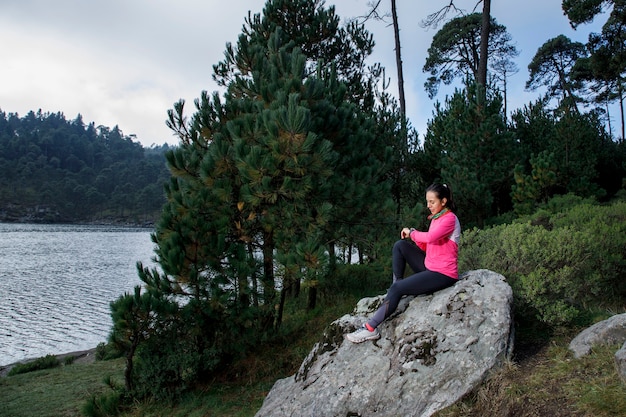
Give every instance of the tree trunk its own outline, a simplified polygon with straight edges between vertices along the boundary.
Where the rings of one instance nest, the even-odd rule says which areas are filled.
[[[487,81],[487,73],[488,51],[489,42],[490,24],[490,8],[491,0],[483,0],[483,6],[481,30],[481,36],[480,53],[477,83],[481,85],[484,89],[483,91],[486,91]]]
[[[297,299],[295,298],[299,298],[301,288],[301,284],[300,279],[296,276],[294,276],[291,285],[292,285],[291,294],[292,298]]]
[[[252,302],[255,307],[259,307],[259,302],[258,279],[258,275],[255,271],[252,275],[252,298],[253,296]],[[248,255],[250,259],[254,259],[254,249],[251,243],[248,243]]]
[[[395,49],[397,72],[398,79],[399,99],[400,110],[403,118],[403,120],[406,116],[406,109],[404,88],[403,71],[403,65],[401,55],[401,50],[399,32],[399,28],[396,5],[396,0],[391,0],[391,7],[393,24],[395,44]]]
[[[396,0],[391,0],[391,7],[394,33],[396,62],[398,81],[398,88],[401,123],[401,131],[404,136],[402,143],[403,148],[401,153],[404,157],[408,148],[408,142],[406,112],[406,108],[403,73],[403,64],[401,56],[401,45],[399,33],[399,27],[396,3]],[[399,179],[395,186],[396,190],[397,215],[401,212],[401,203],[402,194],[400,190],[401,186]],[[402,161],[402,167],[404,162]]]
[[[131,392],[133,387],[132,380],[132,376],[134,363],[133,361],[135,352],[138,346],[139,337],[135,335],[135,340],[131,344],[129,350],[126,355],[126,366],[124,372],[125,388],[127,392]]]
[[[309,286],[308,297],[307,310],[312,310],[316,307],[317,291],[317,284],[313,283],[312,283],[310,287]]]
[[[607,99],[605,102],[605,106],[607,117],[607,121],[609,133],[609,137],[613,137],[612,132],[611,113],[610,114],[609,102]]]
[[[274,265],[273,261],[274,245],[273,233],[270,231],[265,231],[263,237],[262,251],[263,253],[263,268],[264,272],[263,281],[264,300],[267,305],[271,305],[274,300],[276,290],[274,280]]]
[[[506,73],[504,76],[503,86],[503,90],[504,110],[504,116],[506,120],[508,118],[507,99],[507,86]]]
[[[329,264],[329,270],[331,273],[334,272],[337,266],[337,261],[336,250],[335,241],[333,240],[329,240],[328,244]]]
[[[242,272],[244,270],[238,270],[237,289],[237,295],[239,302],[240,306],[244,308],[251,306],[251,300],[248,279],[249,278],[247,274]],[[249,244],[248,247],[249,250]]]
[[[619,105],[620,115],[622,119],[622,140],[624,140],[624,90],[622,89],[622,85],[620,82],[618,86],[619,98]]]
[[[286,294],[288,290],[289,292],[289,287],[285,286],[288,284],[284,281],[280,296],[280,300],[278,308],[276,314],[274,324],[274,329],[278,329],[282,323],[282,319],[286,298]]]

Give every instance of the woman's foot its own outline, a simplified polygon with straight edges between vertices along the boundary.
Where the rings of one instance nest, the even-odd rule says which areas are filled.
[[[353,332],[346,335],[346,339],[353,343],[360,343],[364,342],[368,340],[374,340],[380,338],[380,334],[377,329],[373,329],[373,331],[368,330],[365,325]]]

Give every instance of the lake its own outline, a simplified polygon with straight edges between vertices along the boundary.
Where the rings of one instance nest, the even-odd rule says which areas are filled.
[[[101,342],[105,342],[112,326],[109,304],[126,292],[132,292],[135,286],[141,284],[137,274],[136,264],[139,260],[146,266],[153,266],[154,246],[149,236],[153,229],[105,226],[18,224],[0,223],[0,366],[27,359],[94,348]]]

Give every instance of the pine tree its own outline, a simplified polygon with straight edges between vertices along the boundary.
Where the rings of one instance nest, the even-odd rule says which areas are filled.
[[[480,95],[476,91],[482,87],[471,84],[464,90],[457,90],[452,98],[446,99],[446,108],[437,107],[434,118],[429,124],[424,146],[424,151],[431,163],[435,165],[440,176],[440,180],[450,184],[455,194],[461,220],[467,225],[482,226],[485,219],[511,210],[510,194],[513,177],[513,167],[518,161],[518,149],[514,138],[508,130],[502,110],[502,101],[500,96],[488,92],[486,104],[481,106]]]
[[[228,44],[225,60],[215,67],[218,82],[226,83],[238,79],[236,86],[238,97],[248,95],[254,73],[251,69],[259,60],[254,51],[262,49],[275,28],[280,27],[293,42],[291,48],[299,47],[306,56],[305,76],[315,75],[325,79],[337,79],[327,88],[325,99],[311,104],[312,130],[332,142],[334,151],[340,155],[333,176],[329,178],[333,190],[331,194],[332,217],[327,226],[326,238],[330,245],[328,250],[331,257],[331,269],[334,264],[334,245],[339,235],[345,245],[355,236],[364,237],[362,223],[377,224],[387,208],[386,199],[379,197],[388,195],[389,186],[386,179],[390,170],[389,141],[383,136],[372,136],[375,126],[371,117],[364,114],[375,112],[375,87],[381,69],[377,65],[365,72],[365,60],[371,52],[373,45],[372,37],[359,25],[352,21],[345,30],[338,27],[339,20],[332,7],[325,9],[317,2],[308,0],[292,1],[277,0],[267,2],[263,16],[257,15],[247,18],[247,26],[239,39],[236,48]],[[342,111],[335,111],[334,107],[341,108],[347,100],[354,105],[349,108],[344,106]]]
[[[609,138],[596,111],[587,114],[565,113],[547,110],[544,101],[539,101],[513,113],[511,130],[519,141],[523,157],[520,161],[520,166],[516,167],[516,184],[513,196],[517,212],[524,213],[556,194],[564,194],[570,192],[583,197],[602,197],[608,192],[613,193],[620,186],[606,178],[620,175],[607,153],[616,150],[615,145]]]

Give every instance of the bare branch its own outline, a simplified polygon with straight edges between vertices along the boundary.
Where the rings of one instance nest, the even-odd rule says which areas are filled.
[[[482,1],[484,0],[477,0],[477,1],[473,9],[472,10],[473,13],[477,11],[479,9],[479,5],[484,2]]]
[[[436,29],[439,24],[446,19],[447,14],[451,11],[454,11],[458,14],[464,14],[463,10],[456,7],[454,0],[450,0],[449,4],[438,11],[427,16],[420,24],[421,27],[426,28],[432,27]]]
[[[386,22],[386,19],[390,17],[389,11],[383,14],[379,13],[378,9],[382,1],[383,0],[376,0],[372,1],[368,1],[367,5],[371,8],[367,15],[357,17],[352,20],[357,22],[359,24],[363,24],[371,19]]]

